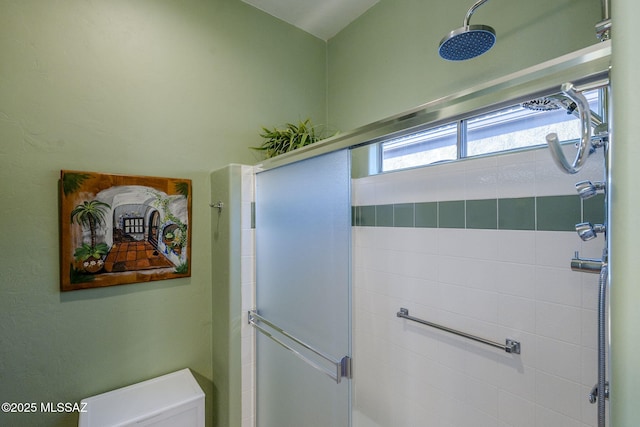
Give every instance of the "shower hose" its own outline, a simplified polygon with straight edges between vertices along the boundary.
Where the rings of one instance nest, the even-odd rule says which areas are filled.
[[[597,382],[598,392],[597,399],[598,427],[605,427],[606,406],[605,405],[608,393],[608,386],[606,382],[606,320],[607,316],[606,309],[606,299],[608,276],[608,265],[604,264],[601,270],[599,280],[598,326],[598,384]]]

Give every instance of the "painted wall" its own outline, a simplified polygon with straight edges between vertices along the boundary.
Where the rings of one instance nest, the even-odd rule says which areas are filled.
[[[600,0],[541,0],[533,2],[519,2],[494,0],[478,8],[471,19],[471,24],[491,25],[497,32],[497,44],[484,55],[468,61],[450,62],[440,59],[437,52],[439,42],[449,32],[461,26],[467,10],[474,3],[466,0],[439,1],[383,0],[328,42],[328,58],[329,82],[328,91],[330,122],[334,128],[347,130],[370,123],[453,93],[596,43],[594,26],[601,18]]]
[[[640,351],[640,289],[638,277],[638,258],[640,254],[640,231],[637,226],[638,212],[640,205],[637,188],[637,183],[640,178],[638,167],[640,160],[640,146],[637,142],[640,131],[640,122],[637,118],[640,113],[640,103],[637,96],[640,90],[637,70],[640,65],[640,52],[637,46],[637,23],[632,18],[640,12],[640,4],[632,0],[613,0],[612,5],[612,19],[614,23],[612,50],[613,109],[614,113],[613,121],[612,168],[611,249],[611,319],[612,337],[611,348],[613,360],[611,384],[611,425],[618,427],[630,427],[638,425],[640,418],[640,387],[640,368],[637,355]]]
[[[236,0],[137,0],[91,1],[1,0],[0,11],[0,193],[3,203],[0,215],[6,248],[0,262],[0,402],[78,402],[81,398],[186,367],[191,367],[207,393],[209,410],[212,406],[212,345],[212,289],[210,201],[209,172],[232,162],[253,163],[258,158],[246,147],[260,144],[258,133],[261,125],[276,125],[310,115],[318,123],[325,121],[325,43]],[[57,180],[61,169],[188,178],[193,180],[193,251],[192,278],[63,293],[59,293]],[[0,425],[68,426],[77,424],[77,414],[0,414]],[[304,57],[305,61],[290,61],[291,57]]]

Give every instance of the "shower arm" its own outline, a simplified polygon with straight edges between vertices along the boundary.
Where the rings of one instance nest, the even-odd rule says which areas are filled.
[[[476,9],[488,1],[489,0],[478,0],[475,4],[471,6],[466,15],[463,22],[463,27],[467,28],[469,25],[470,19]]]
[[[556,133],[551,133],[546,136],[546,140],[555,163],[565,172],[569,174],[575,174],[581,169],[589,155],[591,135],[591,111],[587,100],[580,92],[576,91],[573,84],[569,82],[563,84],[561,88],[563,93],[577,105],[581,123],[581,137],[576,156],[572,164],[569,164],[563,152]]]

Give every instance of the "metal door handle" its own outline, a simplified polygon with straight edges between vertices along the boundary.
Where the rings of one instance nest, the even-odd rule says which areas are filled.
[[[256,310],[250,310],[248,313],[248,323],[269,338],[291,352],[297,357],[304,361],[312,367],[330,377],[339,384],[343,378],[351,378],[351,357],[345,356],[338,360],[316,349],[312,346],[295,337],[281,328],[258,314]],[[265,324],[276,332],[315,354],[321,358],[327,361],[334,366],[334,370],[328,369],[301,353],[288,344],[279,339],[261,325],[260,323]]]

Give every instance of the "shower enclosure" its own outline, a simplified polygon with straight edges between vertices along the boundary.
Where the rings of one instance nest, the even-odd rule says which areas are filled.
[[[256,426],[267,427],[295,425],[376,427],[421,425],[426,427],[505,426],[605,426],[606,374],[602,369],[607,353],[602,312],[606,311],[606,254],[602,257],[602,243],[588,239],[606,230],[606,197],[602,195],[608,153],[589,149],[576,175],[560,172],[545,147],[382,174],[350,173],[371,160],[374,144],[386,136],[462,117],[469,111],[484,111],[561,92],[562,83],[571,82],[578,88],[607,87],[611,44],[606,42],[356,130],[260,164],[256,174],[255,226],[256,240],[256,305],[244,315],[256,337]],[[556,147],[566,157],[573,156],[573,145]]]

